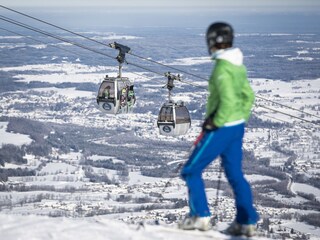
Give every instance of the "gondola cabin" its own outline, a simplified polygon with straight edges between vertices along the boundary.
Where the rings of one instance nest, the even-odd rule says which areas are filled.
[[[108,77],[107,75],[101,84],[98,92],[97,101],[100,110],[108,114],[119,114],[128,113],[132,112],[136,99],[135,100],[134,86],[129,80],[128,78],[124,77]]]
[[[189,129],[191,125],[191,120],[189,112],[183,102],[179,102],[175,103],[173,101],[169,101],[169,102],[163,104],[159,112],[157,124],[161,135],[172,136],[177,136],[181,135],[186,134]]]

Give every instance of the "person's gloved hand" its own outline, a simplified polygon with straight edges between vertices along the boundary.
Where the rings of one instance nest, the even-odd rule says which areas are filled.
[[[208,117],[209,118],[206,118],[202,126],[202,131],[213,131],[219,128],[214,124],[214,123],[212,118]]]

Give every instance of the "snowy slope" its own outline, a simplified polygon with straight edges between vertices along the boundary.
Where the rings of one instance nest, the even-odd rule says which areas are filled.
[[[159,240],[178,240],[176,239],[192,240],[196,238],[197,240],[208,239],[242,239],[240,238],[230,237],[220,233],[212,231],[203,233],[198,231],[182,231],[167,227],[159,226],[147,225],[143,227],[139,227],[136,225],[127,225],[124,223],[107,219],[103,217],[96,216],[91,218],[51,218],[42,216],[28,215],[30,216],[12,215],[8,215],[0,214],[0,233],[1,239],[9,240],[26,239],[41,240],[39,239],[54,240],[75,240],[73,239],[82,240],[90,239],[99,240],[144,240],[148,239]]]

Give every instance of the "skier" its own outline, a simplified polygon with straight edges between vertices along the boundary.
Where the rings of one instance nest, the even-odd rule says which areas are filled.
[[[201,138],[196,145],[189,159],[183,167],[181,173],[182,178],[184,179],[188,188],[190,213],[178,225],[180,229],[190,230],[197,229],[205,231],[211,229],[210,218],[210,213],[202,179],[202,171],[216,158],[220,155],[225,173],[234,193],[237,213],[234,222],[227,228],[226,233],[233,235],[240,235],[253,236],[255,233],[255,226],[259,217],[253,205],[252,195],[250,186],[243,175],[241,163],[242,161],[242,140],[244,133],[245,122],[249,119],[250,113],[254,100],[254,95],[247,78],[246,68],[243,64],[243,55],[239,48],[233,48],[233,29],[228,23],[218,22],[209,26],[206,36],[209,53],[216,62],[215,67],[209,82],[209,95],[206,110],[206,118],[203,124]]]

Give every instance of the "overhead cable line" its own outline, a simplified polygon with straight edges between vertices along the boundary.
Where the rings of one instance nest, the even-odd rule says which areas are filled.
[[[79,53],[71,51],[67,49],[62,48],[58,46],[53,45],[49,43],[47,43],[43,41],[27,36],[23,34],[18,33],[14,31],[6,29],[7,28],[0,27],[0,29],[16,35],[18,35],[34,41],[40,43],[47,45],[50,45],[48,46],[52,47],[68,52],[73,54],[77,56],[82,56],[82,57],[85,55],[82,55]]]
[[[0,14],[0,19],[2,20],[16,25],[30,30],[39,33],[59,40],[70,44],[87,50],[113,59],[115,59],[115,57],[92,48],[88,47],[84,45],[64,38],[53,34],[48,32],[31,26],[1,15]],[[131,62],[125,61],[128,65],[131,65],[144,70],[161,76],[165,76],[165,73],[161,73],[151,69]],[[202,88],[202,86],[183,80],[181,81],[183,83]]]
[[[262,115],[265,116],[267,118],[271,119],[285,123],[292,125],[293,125],[293,128],[298,127],[299,127],[304,130],[309,131],[310,131],[310,128],[307,127],[303,125],[296,125],[290,122],[286,121],[282,119],[277,118],[264,114]]]
[[[77,33],[67,29],[48,22],[32,16],[2,5],[0,5],[3,8],[13,12],[24,16],[40,22],[56,28],[67,32],[83,38],[96,43],[100,44],[104,46],[110,47],[110,45],[86,36],[82,34]],[[208,81],[208,79],[194,74],[177,68],[175,67],[170,66],[148,58],[140,56],[131,52],[127,53],[138,58],[139,58],[162,66],[180,72],[203,80]],[[293,110],[301,112],[307,115],[315,117],[320,119],[320,116],[315,115],[307,112],[302,111],[302,110],[285,105],[265,98],[259,95],[256,95],[256,98],[259,98],[263,100],[271,102],[290,109]],[[185,83],[200,88],[198,87],[203,88],[202,86],[193,83],[187,82],[183,82]],[[132,63],[127,63],[132,65],[143,69],[149,71],[145,68],[136,65]],[[154,71],[150,71],[152,72],[158,74],[160,74]],[[160,75],[163,76],[162,72]]]
[[[112,55],[106,54],[86,46],[69,40],[64,38],[50,33],[37,28],[31,26],[23,23],[1,15],[0,14],[0,19],[4,21],[8,22],[21,27],[28,29],[41,34],[54,38],[63,42],[65,42],[79,47],[96,53],[102,55],[106,56],[110,58],[115,59]]]
[[[107,57],[114,59],[116,58],[113,56],[94,49],[86,46],[82,44],[72,41],[69,40],[64,38],[50,33],[37,28],[31,26],[20,22],[1,15],[0,14],[0,19],[2,20],[13,24],[30,30],[41,34],[45,35],[70,44],[81,48]],[[126,63],[131,65],[156,74],[163,75],[165,74],[163,74],[155,71],[136,64],[128,62],[126,62]]]
[[[313,124],[318,127],[320,127],[320,125],[318,123],[311,121],[295,116],[291,114],[286,113],[275,109],[260,105],[261,104],[256,104],[257,107],[259,107],[267,109],[275,112],[280,113],[284,115],[290,116],[290,117],[298,119],[302,121],[303,121]]]
[[[23,23],[20,22],[4,16],[0,15],[0,19],[2,20],[10,23],[30,30],[56,39],[60,41],[65,42],[70,44],[81,48],[110,58],[114,59],[116,58],[110,55],[94,49],[86,46],[84,45],[64,38],[50,33]],[[144,70],[161,76],[165,76],[165,74],[156,71],[137,64],[126,61],[127,64]],[[202,87],[197,85],[196,85],[187,81],[182,81],[180,82],[198,87]],[[152,79],[150,78],[145,76],[145,78]],[[142,75],[136,74],[140,77]]]
[[[102,42],[86,36],[82,34],[77,33],[67,29],[59,26],[40,19],[13,9],[2,5],[0,5],[0,7],[24,16],[40,22],[56,28],[67,32],[83,38],[88,40],[102,45],[110,48],[109,44],[104,43]],[[207,81],[209,79],[193,74],[188,72],[171,66],[155,61],[151,59],[140,56],[131,52],[132,53],[127,53],[129,54],[136,57],[162,66],[191,76],[202,79]]]
[[[271,119],[285,123],[292,124],[291,122],[286,121],[282,119],[277,118],[264,114],[262,114],[253,110],[252,112],[253,114],[261,116],[261,115]]]
[[[43,44],[48,45],[52,47],[54,47],[61,50],[74,54],[74,55],[83,57],[86,55],[83,55],[77,52],[75,52],[68,50],[67,49],[52,45],[43,41],[35,39],[35,38],[30,37],[23,34],[18,33],[14,31],[9,30],[2,27],[0,27],[0,29],[11,33],[14,34],[25,37],[29,39]],[[134,72],[132,73],[140,77],[146,78],[150,80],[154,80],[151,78]],[[17,23],[11,22],[9,23],[15,24],[21,27],[25,28],[28,26],[23,26],[19,24],[16,20],[15,22]],[[43,34],[47,36],[51,37],[53,36],[46,35],[44,31],[42,32],[35,31],[38,30],[36,29],[31,30]],[[62,41],[66,39],[58,39]],[[2,16],[0,14],[0,20]],[[3,19],[1,19],[5,21],[7,20]],[[8,21],[10,20],[12,19],[8,19]],[[30,30],[32,29],[26,28]],[[149,71],[149,69],[146,70]],[[80,47],[79,45],[78,47]]]
[[[257,98],[273,103],[279,105],[283,107],[289,108],[289,109],[297,111],[310,116],[315,117],[320,119],[320,116],[318,116],[314,114],[309,113],[296,108],[290,107],[290,106],[279,103],[272,100],[270,100],[261,96],[257,95],[256,94],[256,98]]]
[[[83,45],[55,35],[37,28],[28,25],[12,19],[0,15],[0,19],[2,20],[13,24],[39,33],[59,40],[63,42],[69,43],[73,45],[87,50],[113,59],[116,59],[112,56],[107,54]],[[257,106],[271,110],[291,117],[296,118],[302,121],[308,122],[313,124],[319,126],[319,125],[313,122],[290,114],[260,105],[257,105]],[[163,76],[166,75],[158,72],[139,65],[132,63],[126,61],[126,63],[131,65],[145,70],[159,75]],[[184,83],[189,84],[193,84],[188,82],[184,81]],[[203,88],[202,86],[196,85],[198,87]]]
[[[20,22],[1,15],[0,14],[0,19],[2,20],[16,25],[30,30],[59,40],[73,45],[87,50],[113,59],[115,59],[115,57],[86,46],[69,40],[42,30],[31,26]],[[271,110],[300,120],[303,121],[319,126],[320,125],[316,123],[287,113],[277,110],[260,105],[257,105],[257,106]],[[127,64],[156,74],[161,76],[165,76],[165,74],[156,71],[137,64],[126,61]],[[184,81],[178,80],[186,84],[192,85],[199,88],[206,89],[205,87],[186,81]],[[279,104],[277,103],[267,99],[262,99],[264,100],[272,102],[276,104]],[[298,110],[301,112],[306,114],[308,113],[302,112],[304,111]],[[289,106],[283,105],[284,107],[288,107]]]
[[[252,112],[253,114],[261,116],[261,115],[267,118],[278,121],[292,125],[294,126],[292,127],[296,127],[298,126],[304,129],[305,130],[310,130],[310,128],[308,128],[302,125],[295,125],[291,122],[281,119],[271,116],[267,115],[268,114],[264,114],[258,113],[259,112],[253,110]]]

